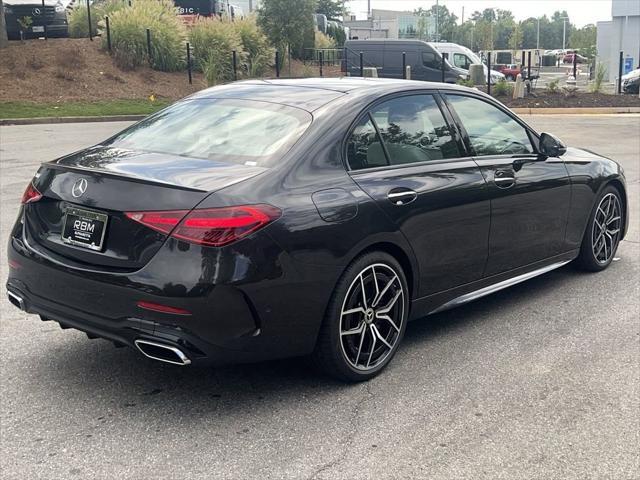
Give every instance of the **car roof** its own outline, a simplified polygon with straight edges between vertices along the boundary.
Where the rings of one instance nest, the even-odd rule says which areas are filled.
[[[312,112],[338,98],[350,93],[364,93],[368,92],[382,94],[405,90],[412,90],[433,88],[467,90],[456,85],[430,82],[381,78],[341,77],[321,77],[319,78],[247,80],[209,88],[191,95],[188,99],[209,98],[235,98],[276,103],[299,108]]]

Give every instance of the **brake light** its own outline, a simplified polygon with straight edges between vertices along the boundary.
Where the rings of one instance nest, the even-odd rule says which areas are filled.
[[[143,212],[127,212],[126,216],[157,231],[188,242],[208,246],[218,247],[230,244],[264,227],[281,216],[281,211],[274,206],[258,205],[239,206],[205,209],[169,211]]]
[[[22,196],[21,203],[24,204],[36,202],[42,198],[42,194],[32,185],[34,184],[30,182]]]

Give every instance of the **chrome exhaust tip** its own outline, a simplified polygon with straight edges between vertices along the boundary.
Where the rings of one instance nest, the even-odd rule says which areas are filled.
[[[191,360],[179,349],[175,347],[151,341],[140,339],[136,339],[134,343],[141,353],[147,357],[155,360],[177,365],[185,366],[191,364]]]
[[[25,311],[26,310],[25,305],[23,298],[16,294],[8,290],[7,291],[8,300],[15,306],[21,310]]]

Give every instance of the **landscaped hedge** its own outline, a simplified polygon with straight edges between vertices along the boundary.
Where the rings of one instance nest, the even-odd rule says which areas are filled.
[[[110,23],[112,54],[117,65],[124,69],[133,69],[141,65],[148,64],[154,69],[164,71],[176,71],[184,69],[186,64],[185,40],[187,35],[185,27],[177,14],[174,4],[171,0],[135,0],[131,6],[114,12],[110,15]],[[147,29],[150,29],[151,39],[151,57],[147,51]],[[103,48],[107,47],[107,34],[102,34]]]

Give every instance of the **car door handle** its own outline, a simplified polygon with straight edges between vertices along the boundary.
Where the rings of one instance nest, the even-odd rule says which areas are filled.
[[[408,204],[416,200],[417,196],[416,192],[410,189],[404,188],[395,188],[388,192],[387,198],[395,205],[400,206]]]
[[[516,180],[515,177],[515,172],[510,169],[508,170],[496,170],[494,177],[494,182],[498,188],[509,188],[515,185]]]

